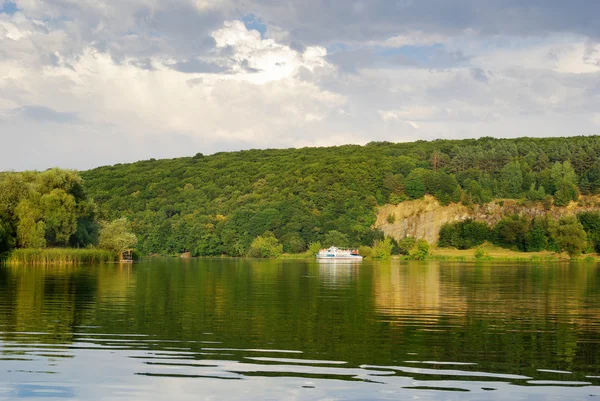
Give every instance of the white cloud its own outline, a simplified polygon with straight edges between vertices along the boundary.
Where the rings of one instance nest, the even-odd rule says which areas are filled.
[[[596,39],[580,33],[532,35],[482,34],[483,26],[446,29],[430,24],[400,26],[391,16],[374,14],[367,2],[356,2],[339,18],[329,13],[333,3],[312,2],[301,7],[282,2],[269,12],[266,3],[198,0],[176,0],[167,4],[158,0],[125,0],[118,2],[98,2],[94,0],[65,0],[50,2],[19,0],[17,14],[0,14],[0,132],[4,146],[0,150],[0,169],[43,168],[53,165],[84,168],[100,164],[249,148],[335,145],[380,140],[401,141],[424,139],[493,136],[598,134],[600,102],[600,53]],[[350,58],[361,58],[354,68],[345,68],[328,57],[327,47],[366,50],[346,55]],[[247,29],[241,19],[252,12],[267,28],[266,33]],[[432,63],[438,50],[462,56],[460,62]],[[358,24],[357,19],[366,13],[385,24]],[[318,39],[319,34],[346,32],[347,39]],[[39,146],[25,158],[12,150],[33,145]],[[298,23],[299,19],[313,16],[306,26]],[[307,27],[331,23],[308,33]],[[398,12],[413,12],[405,7]]]

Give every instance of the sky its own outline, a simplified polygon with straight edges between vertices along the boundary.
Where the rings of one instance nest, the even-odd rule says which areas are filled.
[[[0,0],[0,170],[44,169],[54,167],[82,169],[153,158],[167,158],[255,148],[275,148],[364,144],[373,141],[401,141],[493,137],[600,135],[600,1],[594,0],[51,0]]]

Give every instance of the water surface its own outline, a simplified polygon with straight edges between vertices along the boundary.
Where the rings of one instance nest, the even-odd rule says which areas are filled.
[[[429,400],[600,400],[600,271],[595,264],[477,264],[430,262],[366,262],[356,265],[292,261],[216,260],[160,260],[136,264],[71,267],[0,267],[0,400],[24,399],[33,400],[264,400],[340,400],[412,399]]]

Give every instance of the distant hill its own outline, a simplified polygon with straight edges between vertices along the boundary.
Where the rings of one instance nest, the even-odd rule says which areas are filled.
[[[384,234],[372,228],[376,220],[378,206],[422,198],[426,193],[434,196],[442,204],[458,202],[468,205],[486,203],[496,198],[508,198],[565,205],[582,195],[600,192],[600,136],[562,138],[537,138],[419,141],[411,143],[374,142],[364,146],[348,146],[275,150],[251,150],[164,160],[151,160],[101,167],[81,173],[89,194],[99,206],[101,216],[106,219],[128,216],[139,239],[138,247],[144,253],[177,254],[189,251],[193,255],[245,255],[252,240],[267,231],[272,232],[283,245],[286,252],[302,252],[313,242],[326,240],[327,234],[337,236],[338,246],[369,244]]]

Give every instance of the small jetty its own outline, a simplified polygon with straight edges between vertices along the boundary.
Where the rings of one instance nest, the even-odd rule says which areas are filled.
[[[120,257],[120,263],[133,263],[133,250],[129,249],[122,251]]]

